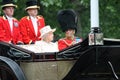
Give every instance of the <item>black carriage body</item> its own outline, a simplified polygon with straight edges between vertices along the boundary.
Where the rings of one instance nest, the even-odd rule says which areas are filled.
[[[104,45],[89,46],[88,43],[88,39],[86,39],[81,43],[79,43],[75,45],[65,49],[59,52],[49,53],[35,53],[33,52],[22,48],[11,44],[3,43],[5,42],[0,42],[0,56],[3,56],[8,58],[16,62],[16,63],[21,62],[43,62],[48,61],[71,60],[76,60],[75,64],[73,66],[69,72],[68,73],[63,79],[64,80],[119,80],[120,74],[120,62],[119,64],[120,56],[120,42],[118,41],[108,40],[104,40]],[[7,63],[5,62],[5,64],[9,64]],[[10,66],[8,67],[12,70],[10,67]],[[23,74],[22,72],[21,74]],[[14,74],[14,71],[13,72]]]

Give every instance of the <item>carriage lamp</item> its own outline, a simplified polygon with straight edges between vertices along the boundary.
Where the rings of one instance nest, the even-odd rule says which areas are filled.
[[[98,27],[93,27],[92,26],[91,31],[89,34],[89,45],[103,45],[104,44],[103,41],[103,33],[102,33],[100,28]]]

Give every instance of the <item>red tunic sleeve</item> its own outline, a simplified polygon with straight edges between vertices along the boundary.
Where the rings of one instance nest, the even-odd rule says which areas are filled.
[[[68,47],[68,46],[64,41],[64,39],[60,39],[59,41],[58,39],[58,45],[59,51],[60,51]]]

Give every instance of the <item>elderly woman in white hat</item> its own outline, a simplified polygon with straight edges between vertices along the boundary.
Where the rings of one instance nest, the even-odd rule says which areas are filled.
[[[59,51],[58,48],[57,41],[56,43],[52,42],[54,37],[53,31],[54,33],[56,29],[50,29],[52,28],[48,25],[44,27],[39,31],[41,32],[41,36],[39,37],[41,37],[41,41],[37,41],[35,44],[35,45],[39,45],[39,51],[42,52],[58,52]]]

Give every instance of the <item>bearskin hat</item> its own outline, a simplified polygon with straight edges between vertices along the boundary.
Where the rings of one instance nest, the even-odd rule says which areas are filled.
[[[61,28],[63,32],[67,31],[69,29],[75,29],[73,30],[77,31],[77,23],[78,21],[77,16],[74,10],[72,9],[68,9],[64,10],[60,10],[57,15],[57,18]]]

